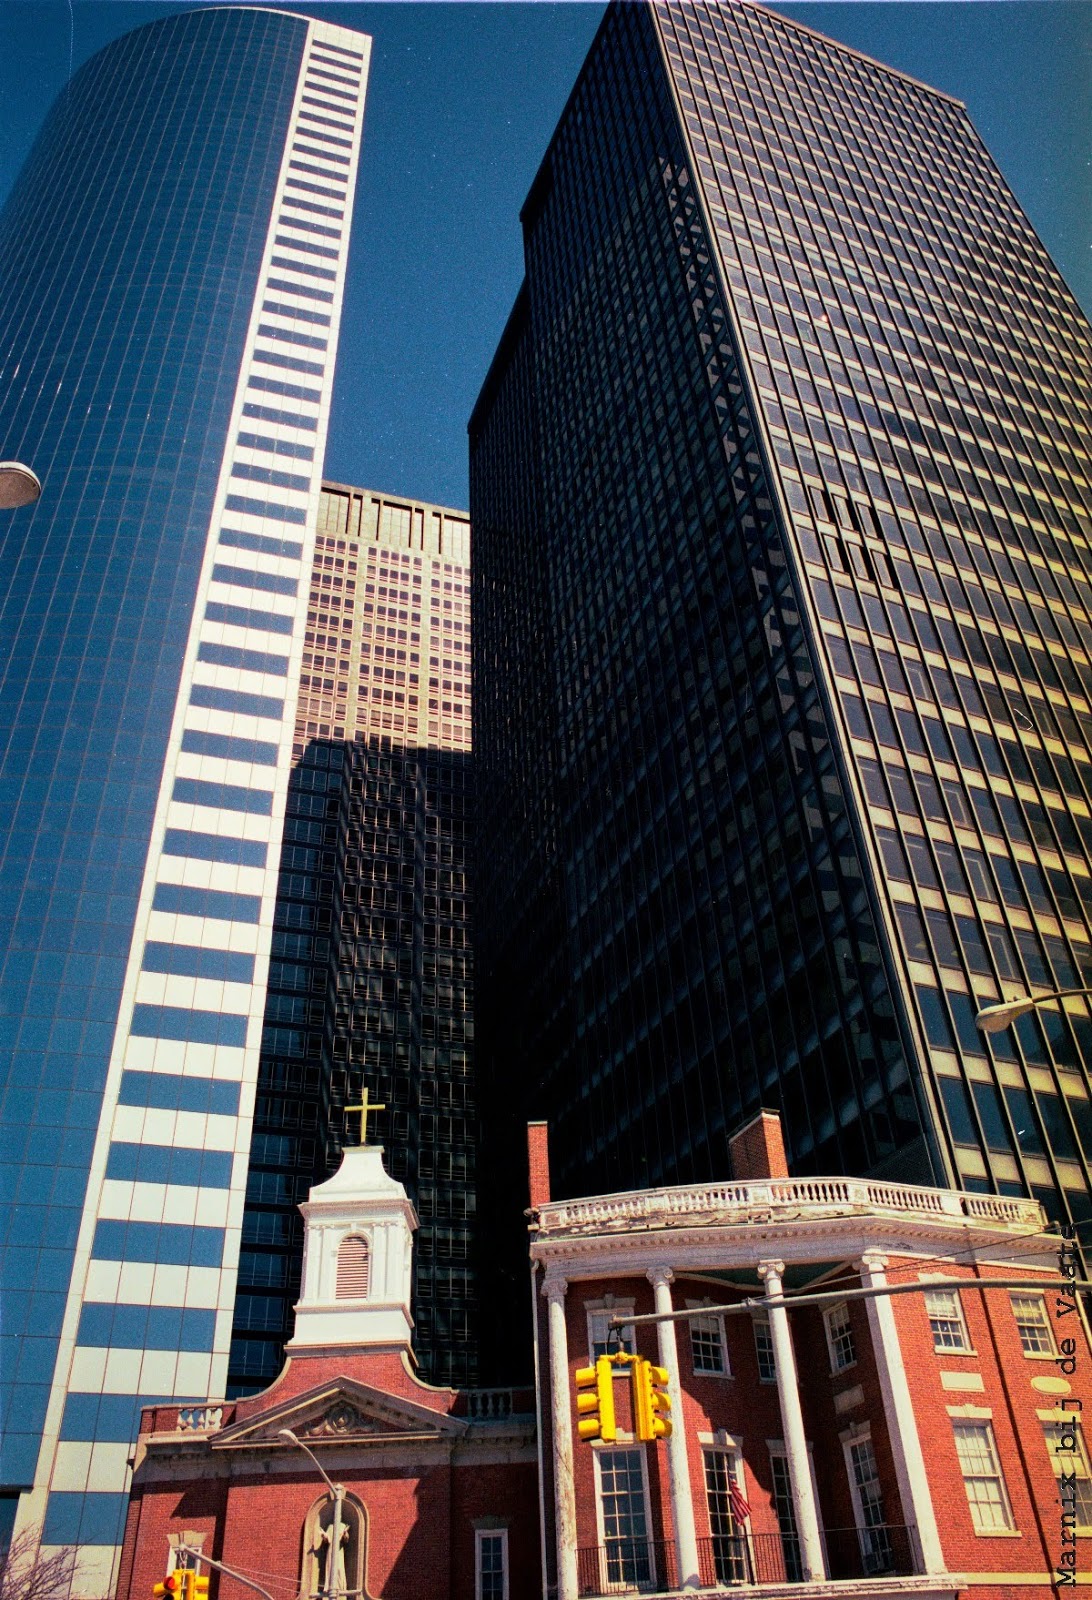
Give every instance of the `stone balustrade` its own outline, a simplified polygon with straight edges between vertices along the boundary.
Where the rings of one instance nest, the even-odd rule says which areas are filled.
[[[883,1213],[949,1220],[965,1218],[1026,1231],[1046,1224],[1039,1202],[1001,1196],[961,1194],[953,1191],[848,1177],[768,1179],[655,1189],[549,1203],[538,1210],[539,1235],[625,1231],[651,1224],[672,1225],[765,1220],[806,1207],[813,1218],[818,1214]]]
[[[220,1428],[223,1415],[223,1406],[204,1406],[202,1407],[186,1407],[179,1410],[176,1425],[177,1432],[205,1433],[214,1431]]]

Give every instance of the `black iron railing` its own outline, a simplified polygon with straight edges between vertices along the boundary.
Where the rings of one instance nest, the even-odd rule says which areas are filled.
[[[679,1586],[674,1541],[620,1538],[599,1546],[578,1549],[579,1596],[603,1596],[626,1592],[665,1593]]]
[[[798,1540],[794,1534],[760,1533],[710,1536],[698,1539],[698,1574],[702,1587],[730,1589],[801,1582],[803,1569]],[[665,1594],[679,1587],[680,1578],[674,1541],[624,1538],[577,1550],[580,1597],[597,1597],[628,1593]],[[872,1527],[824,1530],[822,1540],[827,1577],[832,1583],[872,1577],[911,1575],[915,1570],[914,1530],[900,1525],[883,1524]]]
[[[906,1576],[915,1572],[915,1552],[914,1529],[902,1525],[881,1524],[874,1526],[825,1531],[823,1538],[828,1575],[832,1581],[866,1578],[879,1575]]]

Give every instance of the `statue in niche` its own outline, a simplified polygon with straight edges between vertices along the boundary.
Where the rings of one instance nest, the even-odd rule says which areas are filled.
[[[331,1588],[335,1595],[342,1596],[347,1592],[346,1555],[352,1531],[346,1522],[342,1521],[338,1550],[332,1553],[333,1528],[332,1521],[319,1528],[315,1550],[318,1572],[318,1591],[323,1594],[330,1594]],[[333,1560],[332,1579],[330,1575],[331,1556]]]
[[[328,1600],[331,1595],[338,1600],[369,1600],[366,1576],[367,1511],[363,1503],[353,1493],[346,1493],[342,1503],[339,1548],[332,1551],[332,1503],[327,1495],[313,1503],[304,1524],[302,1546],[302,1562],[298,1600]]]

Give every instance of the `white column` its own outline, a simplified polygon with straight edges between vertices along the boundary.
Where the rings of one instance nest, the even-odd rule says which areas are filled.
[[[782,1302],[784,1261],[769,1260],[758,1263],[758,1270],[765,1283],[771,1339],[774,1348],[778,1393],[804,1581],[824,1581],[825,1573],[818,1517],[801,1410],[796,1366],[787,1312]]]
[[[558,1585],[558,1600],[577,1600],[578,1588],[576,1503],[573,1469],[573,1438],[571,1416],[570,1382],[565,1307],[567,1280],[547,1272],[541,1291],[547,1299],[551,1393],[552,1449]]]
[[[672,1320],[657,1323],[659,1364],[667,1370],[672,1429],[666,1442],[670,1498],[680,1585],[681,1589],[696,1589],[701,1586],[692,1494],[683,1411],[675,1324]],[[664,1317],[673,1310],[670,1286],[674,1275],[665,1265],[648,1269],[647,1276],[653,1287],[655,1312]]]
[[[925,1574],[944,1573],[946,1567],[890,1296],[884,1295],[865,1300],[905,1523],[916,1528],[920,1551],[921,1569]],[[869,1251],[859,1263],[863,1288],[886,1286],[886,1255]]]

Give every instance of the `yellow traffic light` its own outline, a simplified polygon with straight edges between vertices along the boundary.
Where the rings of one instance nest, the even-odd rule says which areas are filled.
[[[209,1577],[195,1570],[192,1575],[192,1583],[189,1593],[184,1600],[207,1600],[209,1588]]]
[[[672,1424],[666,1414],[672,1407],[666,1391],[669,1375],[667,1369],[653,1364],[645,1358],[637,1358],[632,1364],[630,1373],[635,1434],[638,1440],[653,1441],[671,1436]]]
[[[189,1575],[181,1569],[177,1569],[166,1576],[165,1580],[153,1586],[153,1594],[157,1600],[190,1600],[186,1580]]]
[[[616,1441],[617,1433],[613,1385],[613,1365],[609,1356],[599,1356],[593,1366],[576,1369],[575,1376],[577,1395],[576,1406],[579,1418],[577,1430],[579,1438],[589,1440],[598,1438],[606,1442]]]

